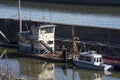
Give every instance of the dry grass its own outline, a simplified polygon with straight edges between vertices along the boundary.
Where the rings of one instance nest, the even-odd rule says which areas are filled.
[[[7,62],[3,65],[5,66],[0,66],[0,80],[16,80],[16,77],[14,72],[13,74],[11,67],[10,69],[10,64],[9,66]],[[18,79],[21,80],[23,79]]]

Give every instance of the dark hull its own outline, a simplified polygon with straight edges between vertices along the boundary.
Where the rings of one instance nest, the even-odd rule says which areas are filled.
[[[73,61],[73,62],[78,68],[82,68],[95,70],[104,70],[104,67],[102,66],[97,66],[89,64],[82,62],[77,61]]]

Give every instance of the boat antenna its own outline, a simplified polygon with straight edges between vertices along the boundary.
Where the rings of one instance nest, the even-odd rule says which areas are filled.
[[[74,54],[77,55],[78,53],[76,42],[75,33],[74,26],[72,26],[72,41]]]
[[[19,32],[22,32],[22,24],[21,11],[21,0],[19,0],[19,7],[18,11],[19,21]]]

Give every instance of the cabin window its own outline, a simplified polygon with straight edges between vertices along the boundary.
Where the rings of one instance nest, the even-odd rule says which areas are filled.
[[[102,62],[102,57],[100,57],[100,62]]]
[[[47,43],[49,44],[53,44],[53,41],[48,41]]]
[[[86,60],[86,57],[84,56],[80,56],[80,58],[78,59],[85,60]]]
[[[86,61],[91,61],[91,57],[86,57]]]
[[[83,56],[80,56],[79,59],[82,60],[83,58]]]
[[[53,28],[51,27],[47,28],[46,29],[46,33],[53,33]]]
[[[82,60],[87,61],[91,61],[91,57],[85,56],[80,56],[79,59]]]
[[[94,62],[96,62],[96,58],[94,58]]]
[[[44,28],[41,29],[41,34],[45,34],[46,32]]]
[[[86,60],[86,56],[83,56],[83,60]]]
[[[53,28],[51,27],[47,27],[49,28],[42,28],[41,30],[42,34],[47,33],[53,33]]]
[[[99,62],[99,58],[97,56],[96,60],[97,58],[97,62]]]

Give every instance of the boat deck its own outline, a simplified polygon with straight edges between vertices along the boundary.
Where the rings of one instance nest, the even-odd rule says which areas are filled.
[[[113,64],[119,64],[120,66],[120,59],[114,58],[103,57],[104,61],[104,63]]]
[[[42,54],[36,54],[23,52],[21,52],[17,53],[17,54],[27,57],[35,59],[43,60],[48,62],[61,63],[71,63],[72,61],[72,55],[71,54],[66,57],[68,58],[64,59],[65,58],[61,55],[63,54],[57,53],[48,53],[44,54],[46,53]]]
[[[104,61],[104,63],[114,65],[114,70],[116,71],[120,71],[120,59],[119,58],[107,57],[103,57]]]

